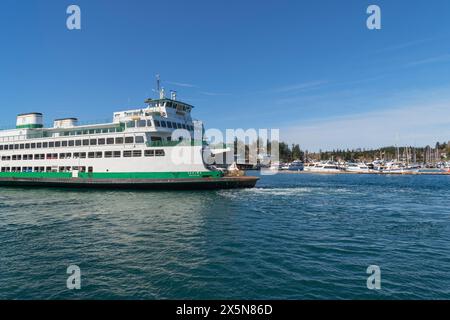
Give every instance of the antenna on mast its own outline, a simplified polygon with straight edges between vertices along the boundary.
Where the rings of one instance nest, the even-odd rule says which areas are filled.
[[[156,85],[157,85],[156,89],[158,94],[160,93],[160,76],[158,73],[156,76]]]

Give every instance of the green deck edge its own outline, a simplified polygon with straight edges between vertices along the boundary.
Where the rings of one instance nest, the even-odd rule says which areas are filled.
[[[204,172],[129,172],[121,172],[93,173],[79,173],[78,178],[85,179],[178,179],[201,178],[219,178],[224,175],[219,171],[206,171]],[[32,179],[68,179],[72,178],[72,173],[58,172],[0,172],[0,178]]]

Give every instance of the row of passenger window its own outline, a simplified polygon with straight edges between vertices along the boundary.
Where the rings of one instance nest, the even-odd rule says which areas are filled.
[[[37,172],[69,172],[76,171],[83,172],[81,173],[87,172],[92,173],[93,171],[93,167],[88,167],[86,171],[86,167],[82,166],[76,166],[72,167],[68,166],[69,167],[3,167],[1,168],[1,172],[22,172],[26,173]]]
[[[20,150],[31,149],[52,148],[65,147],[86,146],[109,145],[120,144],[118,145],[127,144],[141,144],[145,142],[144,137],[140,136],[133,137],[132,135],[128,137],[107,138],[93,139],[65,140],[61,141],[42,142],[32,143],[11,144],[7,145],[0,145],[0,150]]]
[[[178,129],[185,129],[190,131],[194,131],[194,126],[181,123],[163,120],[153,120],[154,122],[154,126],[157,127],[165,128]],[[130,121],[126,123],[127,128],[153,127],[153,125],[152,120],[138,120],[136,121]]]
[[[118,158],[123,157],[127,158],[136,157],[142,157],[143,155],[146,157],[153,157],[155,156],[160,157],[165,156],[164,150],[158,150],[144,150],[144,152],[141,150],[112,151],[98,152],[91,152],[61,153],[36,154],[4,156],[0,157],[2,161],[9,161],[32,160],[47,160],[68,159],[103,158]]]

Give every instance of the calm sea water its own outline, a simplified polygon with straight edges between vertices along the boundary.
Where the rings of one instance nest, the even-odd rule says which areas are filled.
[[[303,175],[281,174],[262,177],[256,189],[189,192],[70,191],[66,190],[0,188],[0,298],[5,299],[121,299],[401,299],[450,299],[450,176]],[[66,268],[72,264],[78,265],[82,271],[81,290],[71,291],[66,288]],[[381,269],[381,291],[368,291],[366,270],[369,265],[378,265]]]

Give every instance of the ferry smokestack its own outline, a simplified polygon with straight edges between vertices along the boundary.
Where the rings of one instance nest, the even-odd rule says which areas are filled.
[[[20,114],[17,116],[16,129],[30,129],[43,128],[43,117],[42,113],[32,112],[34,113]]]

